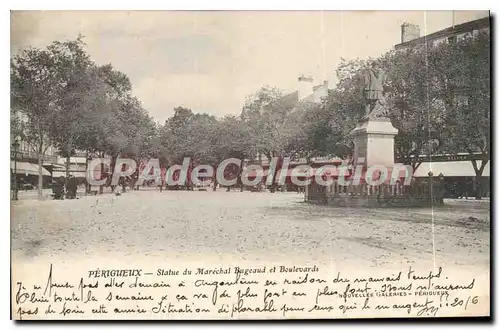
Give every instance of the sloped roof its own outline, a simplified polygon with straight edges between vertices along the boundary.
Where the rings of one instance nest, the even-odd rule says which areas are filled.
[[[293,105],[297,103],[299,99],[299,95],[298,91],[296,91],[282,97],[279,101],[281,103],[286,104]]]

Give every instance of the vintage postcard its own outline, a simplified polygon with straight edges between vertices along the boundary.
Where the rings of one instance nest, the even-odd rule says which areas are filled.
[[[17,320],[202,320],[490,317],[490,202],[491,24],[489,11],[15,11],[11,12],[10,114],[11,242],[11,318]]]

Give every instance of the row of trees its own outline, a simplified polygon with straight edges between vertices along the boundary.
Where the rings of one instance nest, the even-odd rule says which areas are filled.
[[[416,156],[421,155],[433,156],[437,153],[456,154],[460,153],[473,154],[480,159],[480,163],[476,160],[471,161],[477,177],[480,178],[490,158],[490,143],[491,139],[490,124],[491,101],[490,96],[490,33],[480,33],[474,36],[468,36],[456,42],[443,43],[433,47],[425,45],[400,51],[392,51],[375,60],[387,73],[387,99],[389,114],[395,127],[400,130],[395,139],[396,148],[395,153],[397,158],[417,169],[423,161]],[[360,75],[360,69],[368,65],[367,61],[358,61],[354,65],[347,63],[344,67],[344,73],[355,79],[344,78],[332,95],[333,106],[331,110],[347,114],[356,106],[359,110],[360,95],[356,93],[356,80]]]
[[[152,150],[151,140],[157,135],[157,125],[142,106],[140,101],[132,95],[132,87],[128,77],[109,65],[97,66],[86,52],[83,37],[73,41],[54,42],[45,49],[30,48],[11,58],[11,128],[13,136],[27,142],[38,155],[39,169],[38,195],[42,197],[42,168],[43,156],[51,145],[59,149],[69,165],[69,157],[77,150],[86,151],[90,154],[102,156],[106,154],[115,157],[120,154],[137,156],[149,154]]]
[[[187,155],[197,163],[216,165],[225,158],[255,159],[259,156],[289,156],[293,158],[330,157],[348,157],[352,149],[350,133],[363,113],[363,72],[373,60],[387,72],[386,104],[393,124],[399,131],[395,141],[397,158],[417,169],[421,162],[419,155],[432,155],[436,153],[481,153],[481,163],[472,162],[479,177],[490,158],[490,39],[488,34],[481,34],[473,38],[466,38],[454,44],[444,43],[434,47],[420,47],[399,51],[391,51],[376,59],[342,61],[337,70],[338,84],[321,103],[295,102],[278,89],[266,86],[247,98],[241,116],[227,116],[219,118],[206,114],[197,114],[186,108],[178,107],[174,109],[174,114],[162,124],[156,123],[133,95],[129,78],[109,65],[96,66],[85,51],[82,38],[66,42],[55,42],[45,50],[31,49],[13,57],[11,67],[12,109],[26,114],[28,119],[23,128],[16,133],[35,146],[37,154],[43,155],[49,145],[56,145],[68,158],[74,150],[83,150],[94,154],[137,158],[150,156],[159,158],[165,166],[180,163]],[[20,127],[14,115],[12,128]]]
[[[410,165],[416,170],[423,162],[421,155],[431,156],[437,154],[474,154],[479,160],[471,160],[477,177],[481,177],[484,169],[490,158],[490,109],[490,36],[487,32],[461,39],[455,43],[442,43],[433,47],[429,45],[388,52],[377,59],[342,61],[337,70],[338,84],[320,104],[300,104],[292,108],[280,104],[280,100],[260,106],[269,99],[259,94],[280,96],[273,91],[262,89],[250,104],[251,111],[245,111],[246,119],[257,134],[257,140],[262,142],[260,150],[265,151],[267,146],[272,148],[272,153],[293,155],[306,158],[313,156],[349,156],[353,149],[352,137],[350,133],[364,113],[363,84],[363,74],[373,61],[387,73],[385,99],[389,117],[399,132],[395,139],[395,156],[404,163]],[[278,128],[279,134],[273,134],[273,128]]]
[[[426,158],[418,157],[424,155],[431,157],[437,154],[473,154],[477,160],[471,160],[477,178],[481,177],[490,157],[490,36],[486,32],[452,43],[442,43],[433,47],[424,45],[404,50],[391,51],[375,59],[342,61],[337,70],[338,84],[321,103],[294,102],[276,88],[266,86],[247,98],[241,116],[218,119],[205,115],[196,115],[187,109],[178,108],[162,129],[171,135],[164,135],[163,142],[169,141],[178,149],[166,148],[165,154],[184,156],[190,155],[208,164],[215,163],[226,157],[234,156],[253,159],[258,155],[264,155],[268,158],[275,156],[289,156],[293,158],[330,157],[349,157],[353,149],[352,137],[350,133],[364,113],[363,84],[363,73],[373,61],[387,73],[385,97],[388,115],[399,132],[395,139],[395,157],[416,170]],[[175,133],[181,131],[186,135]]]

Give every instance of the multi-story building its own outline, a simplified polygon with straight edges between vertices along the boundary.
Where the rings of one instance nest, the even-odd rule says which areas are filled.
[[[488,33],[490,32],[490,17],[486,17],[479,19],[463,23],[458,25],[454,25],[448,28],[423,36],[420,35],[420,26],[409,23],[404,23],[401,27],[401,42],[394,46],[396,50],[400,50],[424,45],[431,46],[436,46],[443,42],[453,43],[462,39],[468,36],[474,37],[483,32]]]
[[[298,77],[298,85],[296,90],[285,95],[278,101],[282,104],[286,104],[292,107],[296,106],[300,102],[321,103],[322,99],[328,95],[328,81],[324,81],[318,85],[314,85],[314,80],[312,76],[302,75]]]
[[[84,181],[86,175],[87,153],[78,151],[71,156],[69,160],[69,164],[66,164],[67,158],[60,155],[59,150],[53,146],[49,146],[44,155],[41,156],[42,160],[42,171],[44,184],[49,183],[55,178],[66,177],[66,171],[69,166],[69,174],[76,177],[80,181]],[[11,147],[11,174],[16,169],[16,176],[17,180],[20,185],[29,184],[36,186],[38,183],[39,168],[38,163],[38,154],[33,146],[19,137],[11,136],[12,143],[16,140],[18,144],[17,152]],[[17,115],[21,123],[26,122],[28,118],[23,114],[18,112]]]
[[[298,78],[298,83],[295,90],[291,91],[283,96],[273,104],[270,104],[269,107],[275,106],[277,103],[281,107],[289,108],[292,112],[296,110],[300,104],[311,103],[320,104],[324,98],[328,96],[329,88],[329,83],[325,79],[321,84],[315,85],[313,76],[300,75]],[[270,161],[266,155],[262,154],[257,154],[254,160],[245,159],[245,164],[252,164],[256,163],[262,166],[264,170],[264,183],[267,177]],[[290,170],[295,167],[299,165],[307,164],[306,158],[300,159],[293,159],[289,165]],[[286,176],[288,189],[298,189],[290,181],[290,171]],[[314,159],[309,160],[315,165]],[[244,112],[243,110],[242,116],[244,116]]]
[[[296,89],[283,95],[279,100],[274,102],[277,103],[281,106],[288,107],[292,108],[292,110],[301,102],[321,103],[322,99],[328,95],[329,86],[328,88],[328,81],[323,81],[323,83],[318,85],[314,85],[314,80],[312,76],[300,75],[298,78],[298,84],[296,87]],[[244,107],[241,116],[245,118],[246,110]],[[268,105],[268,107],[272,107],[275,103]]]
[[[324,98],[328,96],[329,86],[328,81],[324,80],[321,84],[317,85],[314,84],[314,80],[312,76],[300,75],[298,78],[298,83],[295,90],[288,93],[275,102],[280,106],[289,108],[294,111],[300,103],[313,103],[317,104],[321,103]],[[257,156],[253,162],[264,163],[268,161],[267,157],[262,154]],[[245,108],[242,113],[243,117],[245,113]],[[269,107],[274,106],[271,103]]]
[[[58,168],[52,172],[53,178],[66,177],[66,171],[68,166],[69,175],[76,177],[79,182],[84,182],[86,177],[87,165],[87,155],[85,152],[81,152],[77,151],[76,153],[69,158],[69,164],[67,164],[67,158],[59,156],[57,159]]]
[[[35,148],[31,144],[17,136],[12,135],[11,140],[12,142],[16,141],[18,145],[17,152],[13,146],[11,146],[11,153],[10,157],[11,161],[11,174],[12,180],[16,179],[21,188],[29,184],[36,186],[38,183],[39,167],[38,163],[39,156]],[[44,155],[41,156],[42,160],[42,172],[44,184],[52,182],[52,172],[60,166],[57,163],[58,155],[58,151],[54,146],[49,146]],[[26,122],[27,118],[22,114],[18,112],[17,116],[21,122]],[[14,169],[16,173],[14,174]]]
[[[435,155],[431,157],[424,155],[420,156],[423,161],[414,174],[415,177],[426,177],[430,171],[435,175],[443,174],[445,178],[447,185],[452,186],[458,185],[464,187],[469,196],[473,195],[474,186],[477,184],[476,175],[471,161],[476,161],[480,167],[482,156],[480,152],[476,154],[440,155]],[[474,37],[481,33],[490,33],[490,17],[487,17],[452,26],[430,34],[422,36],[420,34],[420,27],[416,25],[408,23],[404,23],[401,27],[401,42],[394,46],[395,50],[404,50],[409,48],[425,46],[430,47],[435,47],[442,43],[454,43],[466,37]],[[483,194],[488,196],[490,189],[490,182],[489,182],[490,170],[489,161],[484,170],[480,182]],[[460,100],[466,99],[465,95],[457,95]]]

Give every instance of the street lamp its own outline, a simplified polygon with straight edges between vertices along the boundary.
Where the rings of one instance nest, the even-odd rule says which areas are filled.
[[[18,200],[18,193],[17,174],[17,157],[19,146],[20,145],[17,139],[18,138],[16,138],[13,143],[12,146],[14,150],[14,191],[13,200]]]

